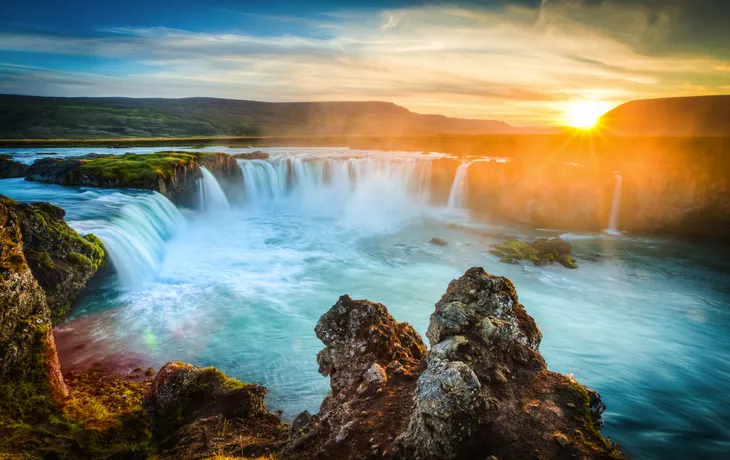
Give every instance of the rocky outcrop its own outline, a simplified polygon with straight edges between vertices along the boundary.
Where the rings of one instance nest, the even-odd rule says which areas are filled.
[[[273,442],[283,431],[284,427],[277,416],[264,408],[265,386],[246,384],[226,376],[215,368],[199,368],[188,364],[173,362],[163,367],[153,381],[143,402],[143,407],[150,421],[153,437],[161,446],[166,456],[189,459],[210,457],[214,455],[253,456],[268,454],[276,446]]]
[[[534,321],[519,303],[514,287],[508,279],[489,275],[480,268],[471,268],[460,279],[452,281],[446,293],[436,305],[427,333],[432,349],[426,354],[421,340],[409,325],[396,322],[382,305],[343,297],[318,322],[316,332],[326,347],[318,356],[321,373],[330,376],[332,393],[326,397],[318,415],[297,418],[297,425],[280,452],[284,459],[311,458],[485,459],[576,458],[621,458],[620,453],[600,435],[600,416],[605,407],[596,392],[581,385],[571,378],[548,371],[539,350],[541,335]]]
[[[70,312],[72,301],[105,261],[105,253],[103,244],[98,238],[91,234],[82,237],[67,225],[64,219],[65,211],[48,203],[18,204],[14,207],[20,218],[20,224],[23,237],[23,248],[26,261],[30,268],[33,276],[44,291],[54,324],[61,320]]]
[[[393,436],[405,429],[413,406],[413,396],[426,348],[420,337],[409,324],[396,322],[383,305],[363,300],[355,300],[343,295],[334,306],[321,317],[314,331],[326,346],[317,356],[320,373],[330,377],[331,393],[325,398],[317,415],[310,417],[297,417],[297,428],[282,450],[282,458],[320,458],[357,459],[392,455]]]
[[[24,176],[26,180],[69,185],[108,188],[131,188],[157,191],[178,204],[190,204],[197,188],[196,181],[202,177],[200,166],[206,167],[220,180],[229,183],[242,182],[242,173],[236,161],[228,154],[217,152],[180,152],[171,151],[149,154],[102,155],[94,154],[77,157],[39,159],[32,164]]]
[[[27,171],[29,167],[28,165],[15,161],[13,161],[11,156],[7,155],[0,155],[0,179],[23,177]]]
[[[66,313],[72,299],[99,267],[104,256],[103,248],[93,235],[82,238],[63,222],[64,211],[46,203],[21,204],[0,195],[0,414],[16,421],[38,412],[48,411],[55,401],[60,401],[69,395],[62,377],[52,334],[52,323]]]

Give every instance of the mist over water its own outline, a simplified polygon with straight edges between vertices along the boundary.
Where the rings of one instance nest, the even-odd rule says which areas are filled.
[[[502,241],[505,233],[523,237],[556,236],[556,232],[497,227],[471,218],[463,208],[469,197],[454,198],[466,177],[467,164],[457,170],[447,206],[434,204],[430,183],[432,159],[415,154],[349,151],[345,149],[271,149],[270,160],[240,160],[244,183],[224,189],[207,170],[199,186],[199,209],[179,209],[157,193],[64,187],[13,180],[0,180],[0,193],[22,201],[49,201],[66,209],[69,223],[82,233],[94,232],[106,243],[118,274],[100,281],[78,300],[75,311],[63,327],[94,325],[89,348],[101,359],[122,349],[138,351],[156,368],[172,359],[216,366],[230,375],[269,387],[268,406],[283,409],[288,419],[305,409],[316,413],[329,382],[317,374],[316,353],[323,347],[312,331],[318,319],[343,294],[384,303],[398,321],[408,321],[423,335],[433,308],[451,280],[473,265],[513,279],[522,302],[544,334],[541,350],[551,370],[574,374],[579,381],[600,391],[607,406],[604,431],[636,458],[723,458],[730,447],[730,408],[727,404],[726,386],[730,373],[726,350],[730,349],[730,264],[718,249],[665,239],[589,234],[564,235],[574,246],[580,268],[572,271],[559,266],[505,265],[488,253],[490,244]],[[447,247],[427,243],[434,236],[448,241]]]

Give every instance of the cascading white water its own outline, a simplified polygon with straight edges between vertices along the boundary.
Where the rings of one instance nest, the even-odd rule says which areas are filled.
[[[294,197],[314,205],[318,202],[327,207],[349,204],[351,208],[359,205],[366,207],[373,205],[384,207],[396,205],[408,206],[406,201],[427,204],[430,198],[431,176],[431,161],[414,159],[351,158],[333,159],[280,158],[269,160],[238,160],[243,174],[245,201],[250,204],[256,204],[271,199]]]
[[[102,228],[90,228],[104,243],[112,263],[118,274],[123,286],[129,288],[136,287],[153,278],[157,272],[165,253],[165,243],[184,223],[184,219],[175,206],[164,196],[156,192],[152,194],[139,196],[120,208],[116,217]]]
[[[610,219],[609,223],[609,227],[606,232],[615,235],[619,235],[620,233],[618,225],[620,205],[621,194],[622,188],[622,177],[619,173],[615,173],[615,179],[616,177],[613,199],[612,203]]]
[[[453,183],[452,184],[447,206],[451,209],[464,209],[466,205],[468,188],[468,169],[471,163],[472,162],[465,162],[460,165],[456,171]]]
[[[208,211],[223,211],[230,210],[230,205],[226,196],[223,190],[213,174],[204,167],[200,167],[203,178],[199,181],[199,196],[201,200],[201,208]]]

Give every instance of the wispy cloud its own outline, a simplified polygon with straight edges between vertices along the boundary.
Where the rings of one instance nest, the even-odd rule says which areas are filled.
[[[267,100],[389,100],[421,112],[437,112],[455,116],[503,119],[516,124],[555,123],[557,114],[574,99],[595,98],[614,104],[635,98],[718,92],[726,87],[730,62],[708,54],[650,53],[638,45],[661,42],[671,29],[673,18],[670,12],[658,16],[640,7],[605,5],[598,16],[589,16],[582,2],[574,1],[544,2],[541,10],[513,7],[496,10],[476,10],[442,7],[425,7],[364,13],[332,15],[322,27],[328,29],[325,37],[284,35],[264,36],[241,33],[202,33],[170,28],[106,28],[96,37],[70,37],[0,32],[0,49],[19,52],[91,56],[131,63],[135,70],[98,79],[86,73],[65,75],[60,83],[51,69],[13,70],[0,85],[0,91],[32,92],[41,81],[45,92],[63,95],[108,95],[178,97],[198,95]]]

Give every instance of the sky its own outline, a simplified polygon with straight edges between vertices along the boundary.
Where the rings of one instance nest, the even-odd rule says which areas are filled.
[[[437,113],[457,117],[501,120],[517,126],[561,125],[569,108],[580,101],[600,101],[607,109],[632,99],[730,93],[730,0],[623,0],[345,1],[323,0],[195,1],[109,0],[7,0],[0,5],[0,93],[57,96],[196,97],[201,96],[270,101],[388,100],[420,113]]]

